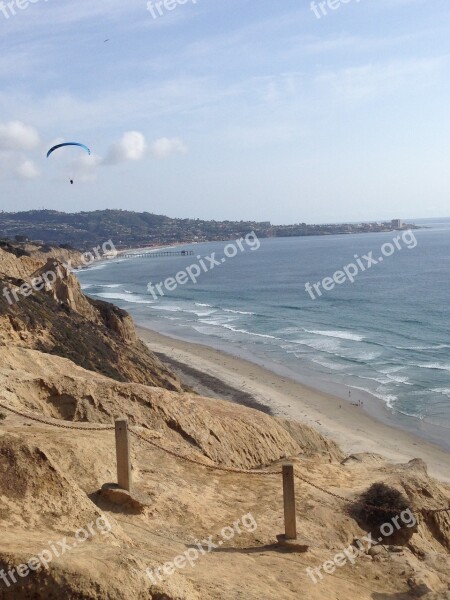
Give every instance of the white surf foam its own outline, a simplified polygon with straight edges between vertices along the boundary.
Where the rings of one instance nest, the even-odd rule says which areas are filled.
[[[322,330],[309,330],[305,329],[305,332],[313,334],[318,335],[335,338],[346,340],[357,341],[363,341],[366,337],[347,331]]]
[[[446,364],[437,362],[433,363],[422,363],[412,366],[417,366],[417,367],[426,369],[439,370],[450,371],[450,364]]]
[[[224,312],[236,314],[245,315],[255,315],[255,313],[246,311],[242,311],[231,309],[222,309]]]
[[[155,300],[146,299],[140,296],[134,294],[126,293],[116,293],[104,292],[100,292],[95,294],[95,296],[109,300],[121,300],[129,303],[140,304],[152,304]]]
[[[435,388],[430,391],[435,392],[441,394],[450,398],[450,388]]]

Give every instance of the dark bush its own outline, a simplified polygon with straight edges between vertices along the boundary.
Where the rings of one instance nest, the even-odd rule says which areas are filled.
[[[414,519],[410,501],[400,491],[383,483],[375,483],[365,492],[361,495],[357,503],[351,507],[350,513],[358,522],[362,528],[372,532],[378,541],[381,537],[384,541],[388,540],[392,543],[406,543],[417,528]],[[393,531],[392,535],[387,535],[391,528],[388,524],[392,526]]]

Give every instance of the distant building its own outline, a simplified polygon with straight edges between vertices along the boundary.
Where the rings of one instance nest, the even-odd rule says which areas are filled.
[[[403,223],[402,220],[398,219],[393,219],[391,222],[393,228],[397,229],[401,229],[403,227]]]

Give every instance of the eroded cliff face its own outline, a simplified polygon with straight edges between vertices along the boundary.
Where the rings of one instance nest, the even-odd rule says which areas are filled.
[[[32,243],[21,244],[13,242],[4,241],[0,241],[0,273],[9,275],[15,277],[25,277],[44,264],[50,259],[55,259],[60,262],[76,267],[84,264],[82,254],[78,251],[73,249],[71,250],[59,247],[40,246]]]
[[[199,457],[220,464],[247,469],[270,464],[286,456],[302,454],[301,439],[309,434],[308,428],[298,425],[298,443],[285,428],[263,413],[223,401],[203,398],[187,393],[173,393],[163,389],[140,384],[120,383],[94,373],[90,373],[65,359],[22,348],[0,349],[0,385],[8,405],[25,412],[32,411],[49,417],[76,422],[90,422],[110,424],[117,418],[127,416],[131,424],[153,432],[170,446],[182,446],[185,452],[194,451]],[[317,435],[315,443],[310,440],[311,452],[323,445],[323,438]],[[337,449],[330,444],[336,454]]]
[[[100,323],[99,314],[87,297],[83,294],[77,279],[65,265],[56,259],[50,258],[41,266],[28,277],[24,278],[27,283],[33,287],[33,282],[40,281],[41,288],[40,292],[52,299],[59,306],[64,306],[77,313],[86,319],[96,324]]]
[[[110,304],[89,299],[82,292],[77,279],[60,260],[50,258],[43,263],[29,256],[18,256],[0,249],[0,321],[0,343],[25,347],[64,357],[85,368],[108,376],[118,381],[127,381],[181,391],[181,385],[177,377],[137,338],[132,320],[127,313]],[[38,289],[24,295],[20,290],[31,289],[33,282]]]
[[[0,247],[0,274],[15,278],[23,278],[27,276],[42,265],[42,261],[36,258],[32,258],[30,254],[19,251],[12,246],[8,246]]]

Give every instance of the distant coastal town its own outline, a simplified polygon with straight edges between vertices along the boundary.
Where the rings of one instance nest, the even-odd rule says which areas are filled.
[[[291,237],[328,235],[339,235],[382,232],[420,228],[416,225],[405,223],[399,219],[381,222],[344,223],[338,224],[312,224],[300,223],[289,225],[275,225],[267,221],[223,221],[192,219],[177,219],[145,212],[141,213],[121,210],[105,210],[72,214],[50,210],[36,210],[13,213],[0,212],[0,239],[21,242],[33,241],[34,243],[51,246],[57,245],[83,249],[102,242],[110,238],[118,249],[159,246],[171,244],[184,244],[235,239],[254,231],[261,238]]]

